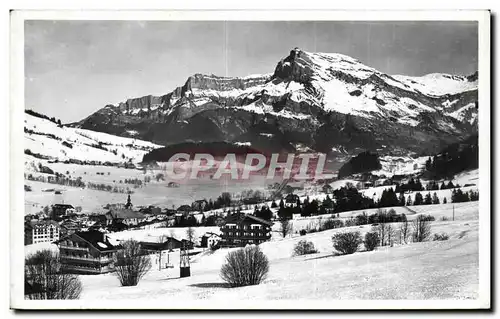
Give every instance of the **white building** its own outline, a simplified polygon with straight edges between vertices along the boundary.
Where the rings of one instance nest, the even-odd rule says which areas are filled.
[[[25,224],[25,245],[47,242],[53,242],[59,240],[60,234],[60,226],[54,221],[32,221]]]

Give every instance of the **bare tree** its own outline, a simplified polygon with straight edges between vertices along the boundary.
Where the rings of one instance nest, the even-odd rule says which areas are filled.
[[[384,223],[380,223],[379,225],[375,227],[374,231],[377,231],[379,235],[380,245],[380,246],[384,246],[386,245],[387,231],[387,225]]]
[[[77,275],[64,273],[61,268],[60,258],[58,253],[47,250],[43,250],[29,256],[25,260],[25,298],[33,300],[46,299],[78,299],[82,291],[82,285]]]
[[[188,227],[186,231],[186,237],[188,241],[193,242],[194,242],[195,237],[195,233],[193,228],[192,227]]]
[[[395,230],[393,226],[391,224],[387,224],[386,230],[387,244],[391,247],[393,246],[394,242],[393,242],[395,235]]]
[[[122,243],[123,249],[117,252],[115,256],[115,262],[116,274],[122,286],[136,286],[140,280],[151,268],[151,262],[150,258],[141,248],[139,242],[132,240],[128,240]]]
[[[429,238],[429,237],[431,233],[431,228],[430,221],[423,217],[424,216],[419,215],[416,219],[414,219],[412,223],[413,233],[413,241],[416,242],[422,242]]]
[[[168,236],[165,234],[163,234],[159,236],[157,240],[158,243],[163,243],[167,241],[168,240]]]
[[[290,233],[292,232],[292,225],[289,219],[287,218],[281,218],[280,220],[281,228],[280,230],[283,237],[284,238]]]
[[[410,230],[409,229],[409,224],[408,220],[405,219],[402,223],[400,223],[399,231],[400,233],[400,243],[408,244],[407,243],[408,239]]]
[[[269,270],[269,262],[267,256],[261,251],[259,246],[249,246],[229,253],[226,257],[225,264],[222,266],[220,274],[221,278],[231,286],[236,287],[259,284],[263,280],[264,280]]]

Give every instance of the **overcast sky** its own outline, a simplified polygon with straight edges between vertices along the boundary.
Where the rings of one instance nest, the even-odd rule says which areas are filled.
[[[60,119],[64,122],[78,121],[108,104],[116,104],[129,98],[151,94],[162,95],[185,83],[187,77],[195,73],[201,73],[230,76],[241,76],[260,73],[272,73],[278,61],[287,55],[292,48],[297,47],[307,51],[341,53],[354,57],[367,65],[389,74],[402,74],[416,76],[438,72],[456,74],[470,74],[477,70],[478,45],[477,40],[477,23],[471,22],[220,22],[67,21],[25,21],[25,87],[26,107]]]

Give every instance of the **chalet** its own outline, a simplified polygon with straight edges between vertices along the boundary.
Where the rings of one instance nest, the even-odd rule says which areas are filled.
[[[194,210],[190,207],[192,206],[186,205],[181,205],[178,209],[177,207],[177,212],[186,215],[190,212]]]
[[[116,210],[112,210],[106,213],[106,224],[109,225],[113,223],[120,222],[128,226],[135,226],[142,222],[145,218],[144,214],[140,213],[141,212],[136,212],[130,209],[120,209]]]
[[[52,206],[52,219],[57,219],[67,215],[75,212],[75,210],[73,206],[68,204],[56,204]]]
[[[160,243],[150,242],[140,242],[141,248],[145,251],[149,253],[151,253],[161,251],[172,251],[175,249],[180,249],[183,245],[182,241],[176,239],[172,237],[167,237],[166,240]]]
[[[94,221],[96,223],[100,223],[101,225],[105,225],[107,224],[107,220],[106,215],[102,214],[98,214],[100,215],[93,215],[89,216],[89,220]]]
[[[60,231],[61,237],[67,236],[72,234],[76,232],[80,229],[80,227],[77,222],[69,220],[65,221],[60,224]]]
[[[46,242],[53,242],[59,240],[60,236],[60,226],[54,221],[48,220],[46,221],[32,221],[25,223],[25,245],[41,243]]]
[[[251,215],[247,215],[240,213],[235,213],[237,214],[230,215],[226,218],[225,223],[220,229],[222,233],[221,240],[221,245],[225,247],[245,246],[247,244],[259,244],[268,240],[271,238],[271,230],[272,222]]]
[[[100,274],[114,271],[114,257],[121,248],[121,246],[112,244],[104,233],[97,231],[88,231],[86,232],[76,232],[59,240],[58,244],[60,252],[61,265],[64,270],[71,273],[94,274]]]
[[[221,240],[221,236],[218,234],[213,233],[211,232],[207,232],[201,237],[200,246],[204,248],[208,248],[216,246],[220,241]]]

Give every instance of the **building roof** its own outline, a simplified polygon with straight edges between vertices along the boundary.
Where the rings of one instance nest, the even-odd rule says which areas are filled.
[[[122,247],[118,245],[116,246],[110,243],[109,240],[105,234],[96,230],[88,230],[90,231],[80,232],[75,232],[74,234],[81,238],[100,251],[106,251],[119,249]]]
[[[222,235],[211,232],[207,232],[201,236],[204,237],[210,237],[215,236],[222,237],[220,236]]]
[[[249,220],[260,224],[264,224],[270,226],[274,225],[273,224],[273,223],[267,220],[262,219],[257,217],[253,215],[246,215],[242,213],[238,213],[230,215],[225,219],[226,224],[227,223],[232,223],[239,224],[246,220],[251,219]]]
[[[143,249],[150,250],[154,250],[158,251],[165,250],[169,249],[170,247],[169,243],[173,242],[178,244],[179,246],[183,243],[182,242],[172,237],[168,237],[163,243],[151,242],[140,242],[140,244]]]
[[[129,219],[138,218],[136,219],[141,219],[145,218],[144,214],[140,213],[141,212],[136,212],[130,209],[115,209],[117,210],[112,210],[109,212],[114,218]]]
[[[30,228],[42,228],[47,226],[52,225],[59,227],[60,227],[58,223],[52,220],[31,220],[27,223],[27,227]]]
[[[68,204],[54,204],[53,207],[56,208],[60,208],[73,209],[74,207],[72,205]]]

